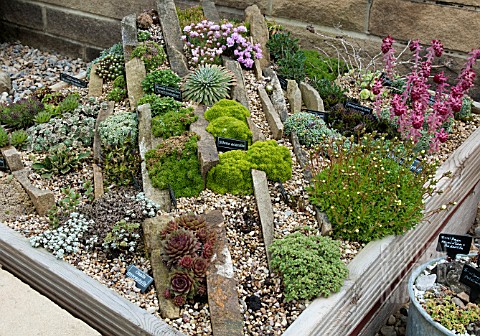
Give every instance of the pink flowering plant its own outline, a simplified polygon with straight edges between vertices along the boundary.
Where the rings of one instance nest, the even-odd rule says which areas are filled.
[[[438,40],[432,40],[430,46],[425,49],[418,40],[414,40],[409,43],[409,48],[412,53],[412,71],[405,77],[406,83],[402,93],[395,93],[389,102],[390,118],[398,126],[398,130],[404,139],[412,140],[416,143],[422,141],[428,143],[431,152],[437,151],[440,144],[446,141],[448,137],[448,126],[453,119],[455,113],[461,110],[463,97],[473,85],[475,74],[473,67],[476,61],[480,56],[480,49],[473,50],[469,55],[465,65],[457,79],[455,85],[451,86],[447,83],[447,78],[443,72],[431,74],[432,66],[434,59],[443,56],[443,44]],[[395,41],[391,36],[387,36],[383,41],[381,48],[383,55],[385,73],[391,78],[396,75],[394,70],[397,62],[393,45]],[[381,113],[384,88],[378,78],[371,91],[376,95],[375,110],[379,117]],[[436,84],[435,93],[432,97],[428,91],[432,86],[432,82]]]
[[[254,60],[262,58],[262,51],[259,44],[253,44],[247,40],[247,29],[244,25],[235,26],[229,22],[218,24],[211,21],[204,20],[198,23],[193,23],[184,27],[182,39],[185,43],[187,50],[191,57],[191,60],[194,65],[209,63],[210,64],[221,64],[221,55],[231,56],[241,64],[247,68],[253,68]]]

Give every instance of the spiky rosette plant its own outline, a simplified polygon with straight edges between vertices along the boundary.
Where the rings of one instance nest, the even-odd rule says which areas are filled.
[[[229,88],[236,83],[234,74],[230,71],[221,66],[208,64],[200,66],[187,76],[183,93],[185,98],[200,103],[207,105],[212,105],[221,99],[229,97]]]
[[[167,235],[164,241],[163,248],[163,258],[169,268],[177,264],[182,257],[186,255],[196,255],[196,252],[201,249],[201,244],[200,244],[192,231],[190,231],[180,228]]]
[[[196,231],[200,229],[205,227],[205,216],[203,215],[187,214],[176,219],[176,223],[181,227],[191,230]]]

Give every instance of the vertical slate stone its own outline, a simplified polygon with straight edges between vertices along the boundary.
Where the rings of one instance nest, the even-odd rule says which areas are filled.
[[[220,22],[220,17],[214,2],[210,0],[201,0],[200,3],[201,7],[203,8],[203,12],[206,18],[209,20],[217,23]]]
[[[156,2],[161,26],[166,47],[166,50],[171,67],[173,71],[182,77],[186,76],[189,72],[186,58],[183,52],[183,41],[180,39],[182,34],[178,18],[176,12],[175,2],[172,0],[157,0]]]
[[[137,35],[136,18],[135,13],[130,15],[126,16],[122,19],[121,25],[122,29],[122,40],[124,55],[125,60],[127,61],[131,59],[131,54],[133,50],[134,50],[138,43]]]

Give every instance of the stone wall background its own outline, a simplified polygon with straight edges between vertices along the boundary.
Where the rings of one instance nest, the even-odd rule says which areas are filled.
[[[422,0],[229,0],[216,0],[216,4],[222,17],[243,19],[243,10],[250,5],[256,4],[268,19],[273,19],[293,32],[299,38],[304,49],[318,47],[332,54],[336,53],[320,34],[337,35],[346,35],[353,39],[363,51],[371,55],[377,54],[383,37],[390,33],[400,44],[417,37],[425,43],[433,39],[440,39],[446,48],[445,65],[444,70],[454,76],[459,71],[468,52],[473,48],[480,48],[480,0],[444,0],[440,1]],[[64,54],[89,60],[95,58],[101,50],[121,40],[121,17],[134,13],[139,13],[144,9],[156,7],[156,0],[41,0],[0,0],[0,41],[19,40],[34,47],[54,49]],[[176,4],[181,7],[198,5],[202,1],[177,0]],[[480,100],[480,82],[477,78],[474,99]]]

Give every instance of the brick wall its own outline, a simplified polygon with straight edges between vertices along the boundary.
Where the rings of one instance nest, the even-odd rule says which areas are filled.
[[[378,50],[380,39],[389,33],[398,41],[407,41],[413,38],[419,38],[425,42],[439,38],[444,44],[452,61],[449,71],[457,72],[467,52],[474,48],[480,47],[480,0],[443,0],[439,2],[431,0],[234,0],[217,0],[216,4],[222,16],[242,18],[244,8],[255,3],[268,18],[273,18],[295,32],[300,38],[304,46],[322,46],[323,39],[306,31],[306,24],[313,25],[317,31],[333,34],[345,33],[353,37],[366,49],[375,54]],[[155,8],[155,0],[41,0],[0,0],[0,40],[18,40],[35,47],[55,49],[65,54],[90,60],[95,57],[101,49],[108,47],[121,40],[120,22],[122,17],[132,13],[138,13],[147,8]],[[200,1],[186,0],[179,0],[175,2],[181,7],[198,5]]]

